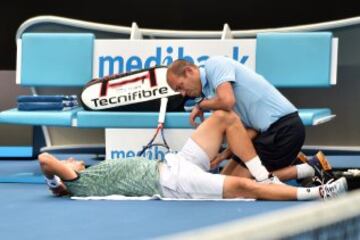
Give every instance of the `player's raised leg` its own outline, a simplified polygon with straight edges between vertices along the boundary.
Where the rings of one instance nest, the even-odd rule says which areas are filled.
[[[198,127],[191,137],[208,155],[209,159],[213,159],[217,154],[225,136],[226,135],[229,144],[231,149],[237,156],[241,156],[245,159],[249,159],[256,155],[256,152],[249,138],[245,128],[243,126],[238,116],[233,112],[217,110],[207,119]]]

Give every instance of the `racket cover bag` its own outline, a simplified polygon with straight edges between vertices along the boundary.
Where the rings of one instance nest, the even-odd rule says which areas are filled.
[[[165,97],[169,99],[167,111],[184,112],[184,98],[177,92],[173,91],[167,83],[166,78],[166,74],[167,68],[163,66],[120,74],[116,74],[91,80],[84,88],[81,94],[81,101],[84,109],[96,111],[134,111],[139,112],[154,111],[158,111],[160,106],[160,99]]]

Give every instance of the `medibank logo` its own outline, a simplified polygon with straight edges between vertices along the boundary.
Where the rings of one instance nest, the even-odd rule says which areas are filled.
[[[142,156],[149,159],[150,160],[164,160],[165,156],[166,153],[164,149],[157,146],[154,147],[147,150],[146,150]],[[111,150],[110,153],[110,158],[113,159],[125,158],[129,158],[133,157],[138,156],[139,152],[140,151],[128,150],[123,150],[119,149],[117,150]]]
[[[140,57],[135,55],[128,57],[120,56],[100,56],[98,59],[99,68],[98,76],[101,77],[118,73],[122,73],[127,72],[149,68],[156,65],[167,65],[171,64],[174,60],[179,59],[184,59],[200,66],[210,57],[207,55],[194,56],[187,53],[186,52],[184,47],[180,47],[174,48],[169,46],[165,48],[163,47],[155,47],[154,52],[145,58]],[[243,64],[245,64],[250,56],[246,55],[240,55],[240,50],[238,46],[232,48],[232,53],[231,55],[234,60],[238,61]]]

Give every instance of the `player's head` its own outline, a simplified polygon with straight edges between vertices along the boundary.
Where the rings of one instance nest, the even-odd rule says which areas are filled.
[[[181,59],[175,61],[168,67],[167,74],[167,81],[170,87],[176,92],[180,92],[182,96],[192,97],[196,97],[201,96],[201,92],[202,88],[200,77],[200,72],[197,66],[192,63],[186,61]]]
[[[63,164],[64,164],[70,168],[77,172],[80,172],[84,170],[85,168],[85,166],[84,161],[76,160],[74,158],[70,158],[61,162],[63,162]]]

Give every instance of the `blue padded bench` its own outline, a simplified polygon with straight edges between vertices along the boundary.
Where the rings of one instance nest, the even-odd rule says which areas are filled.
[[[18,124],[29,125],[40,125],[59,126],[68,127],[74,125],[72,121],[76,121],[76,115],[78,112],[84,110],[80,107],[65,111],[19,111],[16,108],[5,111],[0,114],[0,120],[3,122]]]
[[[19,57],[17,82],[21,85],[35,87],[81,87],[92,78],[93,64],[94,35],[90,33],[24,33],[18,47]],[[330,87],[332,33],[266,33],[257,35],[256,56],[256,71],[263,75],[277,87]],[[36,125],[96,128],[152,128],[156,126],[158,113],[154,112],[145,113],[125,112],[96,112],[86,111],[81,108],[77,108],[69,111],[46,111],[26,112],[15,109],[0,112],[0,121],[6,123]],[[305,125],[315,125],[330,120],[333,116],[328,108],[312,109],[299,109],[300,115]],[[188,113],[167,113],[166,124],[168,128],[190,128]]]
[[[53,34],[43,33],[39,34],[35,33],[27,33],[22,36],[21,46],[18,46],[18,51],[20,51],[21,57],[17,59],[19,69],[17,69],[17,83],[23,86],[34,87],[83,87],[92,77],[92,61],[93,55],[94,35],[89,33]],[[61,126],[68,127],[73,125],[72,123],[76,117],[76,113],[83,108],[77,108],[67,111],[19,111],[15,108],[10,110],[0,113],[0,122],[30,125],[40,125]]]
[[[121,127],[132,128],[152,128],[157,125],[158,113],[154,112],[139,113],[133,112],[99,112],[79,111],[77,114],[77,123],[79,127],[94,128],[117,128]],[[331,114],[331,110],[327,108],[320,108],[318,109],[301,109],[299,112],[300,117],[305,125],[317,125],[330,120],[333,116]],[[166,118],[166,128],[191,128],[189,121],[189,113],[182,113],[167,113]],[[210,116],[207,113],[205,117]]]
[[[77,114],[78,118],[77,119],[78,125],[82,127],[95,128],[117,128],[121,127],[126,128],[154,128],[158,123],[158,112],[139,112],[141,113],[133,112],[96,112],[82,111]],[[193,128],[189,123],[189,117],[190,113],[184,112],[172,112],[166,114],[166,127],[169,128]],[[205,117],[209,116],[208,112]]]

